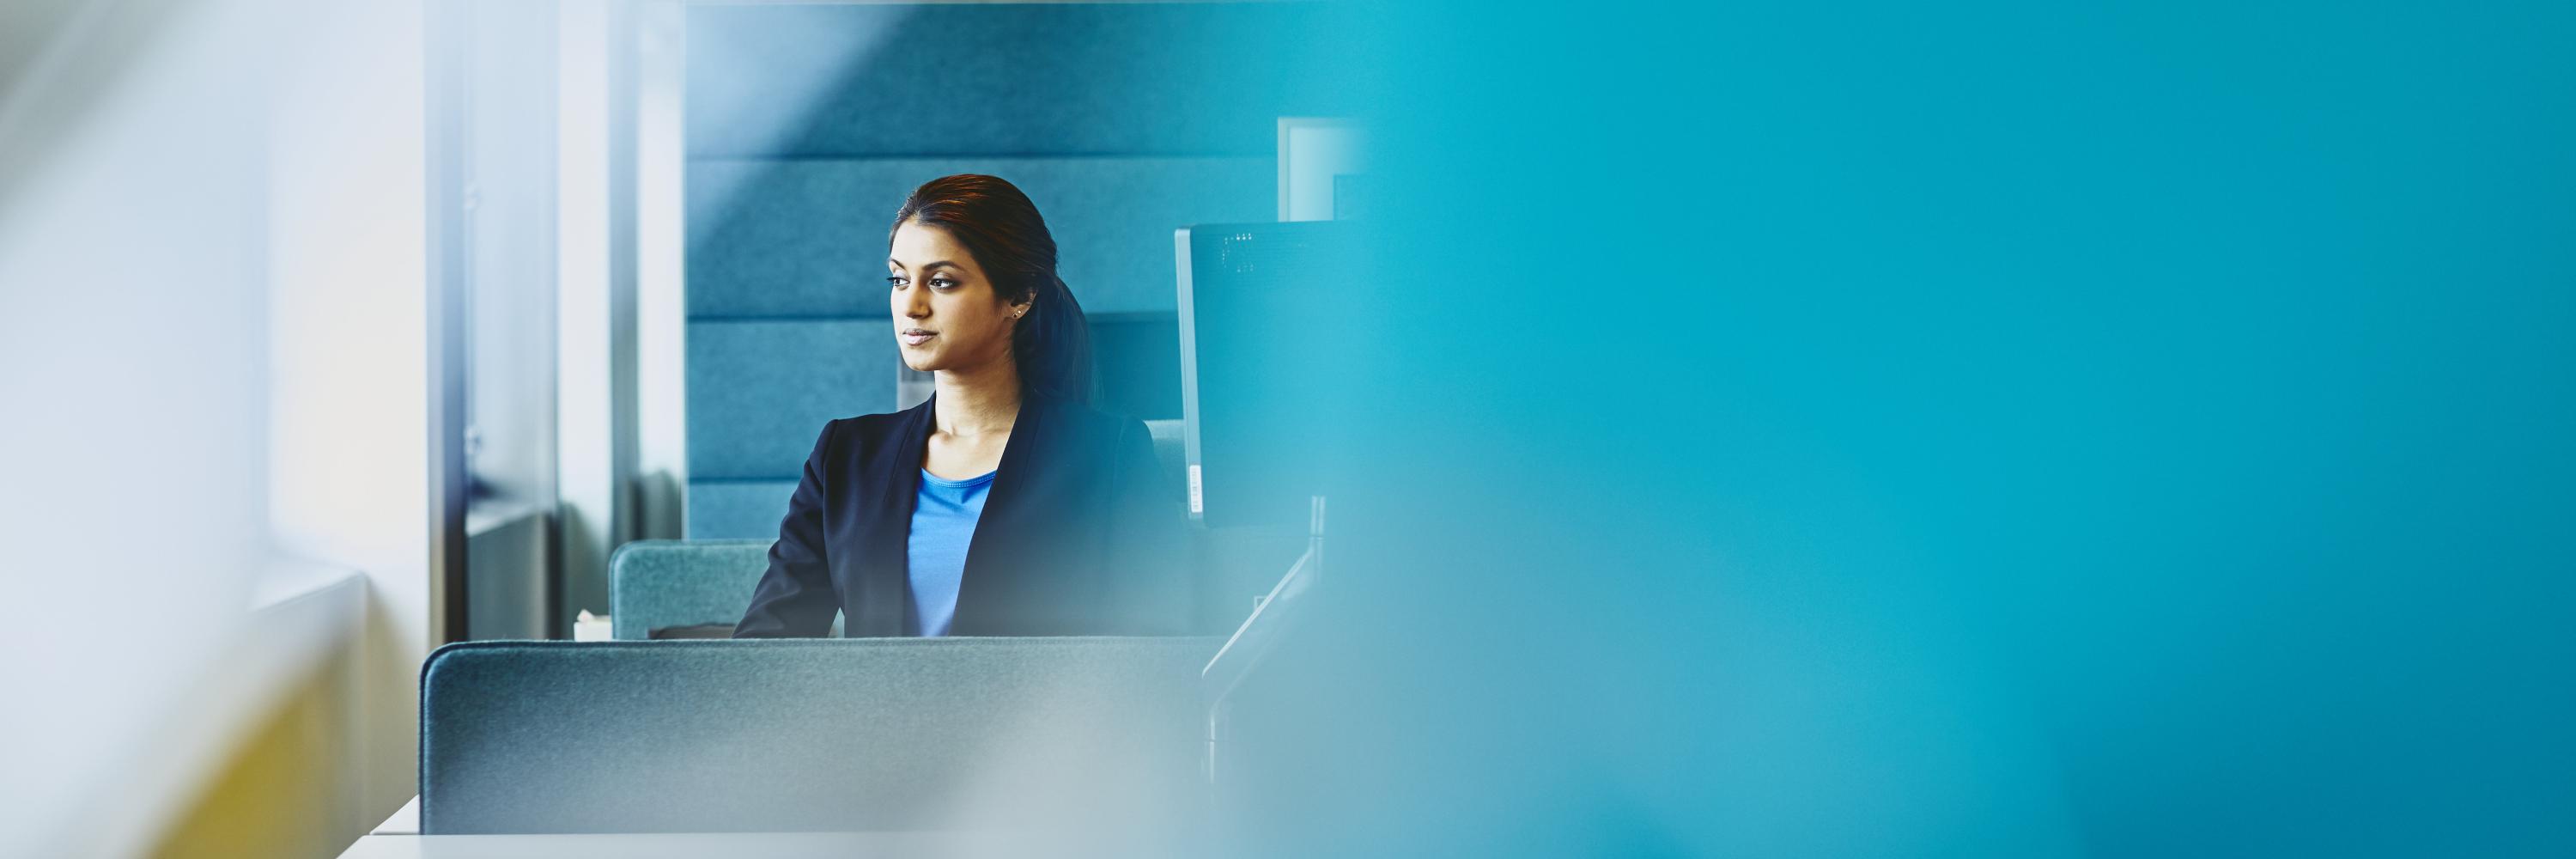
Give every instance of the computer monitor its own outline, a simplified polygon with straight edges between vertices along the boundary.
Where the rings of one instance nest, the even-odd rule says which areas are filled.
[[[1175,231],[1186,477],[1190,517],[1209,527],[1256,526],[1292,530],[1306,527],[1312,496],[1329,494],[1323,473],[1328,434],[1311,418],[1326,396],[1356,381],[1324,379],[1325,355],[1337,326],[1335,279],[1353,277],[1349,263],[1357,242],[1352,223],[1321,221],[1194,226]]]

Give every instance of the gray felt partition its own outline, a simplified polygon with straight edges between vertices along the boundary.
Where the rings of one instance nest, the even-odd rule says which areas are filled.
[[[1204,820],[1206,793],[1199,771],[1204,727],[1197,673],[1220,643],[1206,638],[951,638],[620,642],[476,642],[445,646],[426,660],[421,678],[420,821],[424,834],[852,830],[1010,830],[1070,832],[1136,844],[1184,836]]]

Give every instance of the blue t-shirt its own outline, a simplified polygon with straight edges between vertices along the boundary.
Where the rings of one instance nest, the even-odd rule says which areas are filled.
[[[908,635],[946,636],[953,618],[969,544],[996,471],[964,480],[941,479],[924,470],[910,524],[907,561],[910,596],[903,627]]]

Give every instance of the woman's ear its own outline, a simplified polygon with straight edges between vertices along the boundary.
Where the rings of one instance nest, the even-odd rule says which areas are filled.
[[[1015,320],[1024,317],[1034,306],[1034,296],[1029,299],[1010,305],[1009,316]]]

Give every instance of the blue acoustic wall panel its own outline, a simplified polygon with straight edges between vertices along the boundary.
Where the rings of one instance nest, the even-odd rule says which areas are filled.
[[[1347,11],[1314,3],[1161,4],[696,5],[689,8],[686,119],[691,156],[893,157],[934,155],[1118,154],[1273,155],[1279,114],[1349,115],[1358,95],[1331,73],[1356,62],[1355,26],[1337,19]]]
[[[692,480],[780,478],[794,480],[824,425],[831,419],[892,410],[898,357],[884,321],[787,320],[783,321],[692,321],[688,327],[688,445]]]
[[[690,163],[687,191],[689,210],[688,309],[692,317],[887,316],[884,258],[887,230],[904,197],[924,181],[956,173],[989,173],[1017,184],[1037,204],[1059,246],[1059,272],[1088,311],[1096,314],[1174,311],[1173,229],[1193,223],[1262,221],[1275,216],[1275,166],[1270,157],[1040,157],[847,160],[703,159]]]
[[[771,480],[738,479],[734,480],[691,480],[686,500],[688,536],[692,539],[748,538],[775,539],[798,481],[793,479]]]

